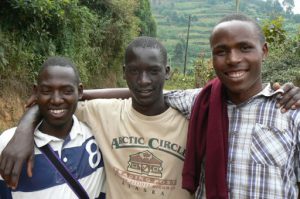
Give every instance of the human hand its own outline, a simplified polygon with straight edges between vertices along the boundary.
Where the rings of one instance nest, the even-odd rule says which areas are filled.
[[[14,189],[17,187],[20,175],[24,161],[27,162],[27,174],[30,178],[32,175],[32,171],[34,164],[33,158],[34,150],[34,143],[33,132],[39,120],[40,122],[39,111],[38,106],[33,106],[27,110],[20,120],[20,121],[14,135],[2,152],[0,158],[0,174],[8,186]]]
[[[277,96],[277,102],[276,106],[277,108],[281,107],[281,112],[284,113],[288,110],[291,109],[295,109],[300,108],[300,88],[293,85],[293,83],[286,83],[282,86],[281,87],[279,83],[274,83],[273,85],[273,89],[276,90],[280,88],[284,90],[284,93]]]
[[[33,155],[33,140],[32,136],[25,136],[24,138],[24,135],[19,136],[19,133],[16,132],[16,133],[2,152],[0,158],[0,174],[6,183],[8,187],[13,188],[11,189],[16,189],[22,169],[23,163],[24,161],[27,162],[27,175],[32,178],[32,172],[34,164]],[[24,141],[25,138],[28,141]],[[25,144],[28,143],[27,145]]]

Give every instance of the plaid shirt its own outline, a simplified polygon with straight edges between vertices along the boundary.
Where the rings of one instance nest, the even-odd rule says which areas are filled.
[[[300,110],[292,110],[283,114],[275,107],[276,101],[275,95],[280,91],[273,92],[269,84],[261,92],[242,104],[236,105],[228,101],[227,103],[229,122],[229,141],[228,168],[227,177],[229,193],[229,198],[268,198],[272,199],[283,198],[298,198],[298,190],[297,183],[300,176],[298,175],[300,159],[299,153],[300,141]],[[192,105],[194,103],[195,97],[201,90],[191,90],[187,91],[173,91],[165,95],[165,99],[169,105],[180,110],[185,115],[189,117]],[[205,198],[205,186],[204,165],[202,165],[203,169],[200,178],[200,184],[197,194],[197,198]]]

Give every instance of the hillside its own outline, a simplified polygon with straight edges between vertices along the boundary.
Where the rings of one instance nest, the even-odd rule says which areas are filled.
[[[188,58],[188,65],[192,64],[196,57],[200,55],[207,57],[209,57],[210,53],[208,41],[209,35],[213,27],[224,15],[236,12],[236,8],[235,1],[227,0],[152,0],[152,11],[157,23],[157,36],[167,48],[169,55],[169,60],[172,66],[180,68],[183,67],[185,47],[188,25],[189,14],[191,17],[191,22],[189,39]],[[241,1],[240,6],[240,11],[257,19],[261,24],[265,19],[269,19],[273,16],[275,16],[279,13],[285,14],[281,6],[276,4],[270,6],[270,3],[259,0],[252,0],[250,1]],[[292,19],[286,20],[285,24],[287,32],[294,34],[300,26],[299,20],[296,24]]]

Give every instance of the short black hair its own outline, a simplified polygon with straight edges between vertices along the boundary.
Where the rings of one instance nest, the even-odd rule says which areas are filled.
[[[75,74],[76,79],[76,83],[79,84],[80,82],[80,78],[79,73],[76,66],[69,58],[60,56],[53,56],[51,57],[50,57],[46,60],[45,60],[40,69],[38,75],[38,83],[40,80],[40,76],[41,74],[46,68],[56,66],[64,67],[68,67],[72,68]]]
[[[233,13],[235,14],[231,14],[227,15],[220,20],[215,26],[215,27],[220,24],[224,22],[235,21],[240,21],[252,23],[256,29],[259,37],[260,41],[262,44],[266,42],[265,36],[262,29],[258,23],[253,19],[249,17],[244,14],[240,13]],[[211,38],[212,34],[210,37],[210,41],[211,43]]]
[[[142,36],[140,37],[138,37],[131,42],[126,49],[125,54],[125,64],[128,63],[128,55],[132,50],[132,49],[137,47],[148,48],[152,48],[157,49],[159,50],[161,55],[163,59],[163,63],[165,67],[167,64],[167,51],[165,47],[156,39],[152,37]]]

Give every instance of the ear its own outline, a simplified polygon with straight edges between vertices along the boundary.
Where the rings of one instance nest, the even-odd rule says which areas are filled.
[[[166,73],[165,76],[165,80],[168,80],[170,77],[171,73],[171,69],[169,65],[168,64],[165,68],[166,72],[165,70]]]
[[[268,46],[266,42],[265,42],[262,48],[263,54],[263,61],[268,55]]]
[[[33,93],[33,95],[35,95],[36,96],[38,91],[38,87],[37,84],[34,84],[32,89]]]
[[[126,71],[125,67],[125,63],[122,68],[123,70],[123,79],[126,80],[125,73],[125,69]]]
[[[78,93],[79,99],[81,99],[83,95],[83,87],[82,83],[79,83],[78,88]]]

